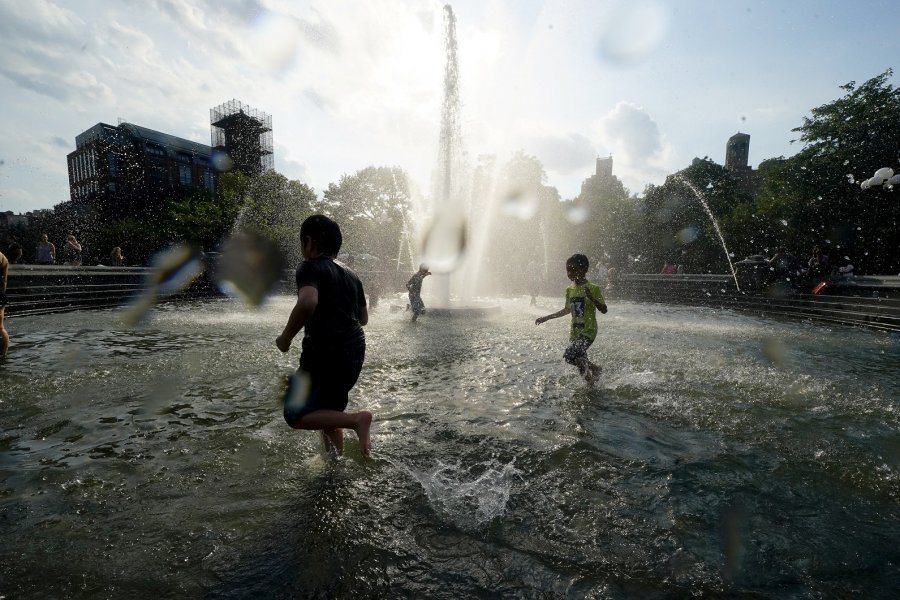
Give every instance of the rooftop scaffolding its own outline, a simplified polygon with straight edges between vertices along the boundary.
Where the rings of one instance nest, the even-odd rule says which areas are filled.
[[[233,162],[235,169],[247,173],[269,170],[274,168],[274,158],[271,115],[233,99],[210,110],[212,149],[226,152]]]

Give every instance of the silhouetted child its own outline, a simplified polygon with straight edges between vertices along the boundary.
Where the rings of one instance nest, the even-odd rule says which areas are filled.
[[[343,428],[351,429],[358,435],[362,455],[368,456],[370,449],[370,430],[372,414],[366,410],[347,414],[348,394],[360,376],[365,354],[365,337],[362,327],[368,323],[368,312],[362,284],[356,274],[345,265],[335,260],[342,243],[342,234],[337,223],[322,215],[313,215],[302,222],[300,234],[304,260],[296,270],[298,298],[283,332],[275,341],[281,352],[288,352],[292,339],[304,328],[299,370],[309,375],[310,384],[308,394],[297,402],[285,401],[284,419],[292,428],[321,431],[326,450],[339,454],[343,451]]]
[[[589,385],[593,385],[601,371],[601,367],[589,361],[586,351],[594,341],[597,331],[597,324],[595,310],[599,309],[604,315],[608,310],[599,287],[585,278],[589,267],[588,258],[582,254],[575,254],[566,261],[567,277],[574,283],[567,287],[565,294],[565,307],[558,312],[536,319],[535,324],[538,325],[548,320],[571,314],[570,344],[563,355],[566,362],[576,366]]]
[[[410,279],[406,285],[408,291],[410,307],[413,313],[412,320],[414,323],[417,319],[418,315],[425,312],[425,305],[421,298],[421,290],[424,278],[431,274],[426,265],[422,264],[419,269]]]

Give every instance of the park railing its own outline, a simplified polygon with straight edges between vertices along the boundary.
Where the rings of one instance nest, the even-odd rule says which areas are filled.
[[[772,316],[812,320],[819,322],[861,326],[888,331],[900,331],[900,277],[834,277],[827,279],[819,293],[813,293],[813,289],[822,280],[776,281],[754,288],[743,288],[739,291],[730,275],[701,274],[681,275],[653,275],[625,274],[617,277],[603,292],[612,299],[617,298],[645,302],[702,306],[751,312]]]
[[[737,288],[732,276],[711,274],[659,275],[621,274],[602,288],[609,300],[621,299],[644,302],[701,306],[750,312],[771,316],[813,320],[818,322],[860,326],[889,331],[900,331],[900,277],[832,277],[818,294],[811,293],[814,282],[775,281],[763,286]],[[120,306],[130,302],[153,285],[154,269],[142,267],[11,265],[9,272],[7,315],[11,317],[84,309]],[[408,273],[371,272],[360,273],[370,295],[378,289],[387,294],[403,289]],[[222,295],[205,273],[173,298],[208,297]],[[273,291],[277,293],[296,294],[292,270],[287,270]]]

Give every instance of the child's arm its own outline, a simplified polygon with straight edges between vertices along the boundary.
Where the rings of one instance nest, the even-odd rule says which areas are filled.
[[[367,325],[369,318],[368,312],[367,305],[363,304],[359,308],[359,323],[363,326]]]
[[[310,286],[303,286],[298,291],[298,299],[290,315],[287,323],[281,335],[276,338],[276,346],[283,352],[287,352],[293,339],[303,327],[308,319],[315,311],[318,301],[318,292],[317,288]]]
[[[548,320],[554,319],[560,317],[570,314],[571,309],[568,305],[561,310],[546,316],[537,318],[534,324],[538,325]]]
[[[596,299],[590,291],[586,289],[586,295],[593,303],[602,314],[606,314],[608,310],[607,304]]]

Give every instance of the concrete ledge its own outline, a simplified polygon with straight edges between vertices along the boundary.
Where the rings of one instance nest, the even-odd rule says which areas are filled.
[[[145,284],[154,270],[146,267],[109,267],[101,266],[79,267],[56,265],[10,265],[7,288],[8,304],[5,314],[11,318],[28,315],[42,314],[80,309],[104,308],[124,305],[144,291]],[[201,276],[186,290],[175,297],[203,297],[220,295],[206,277]]]

